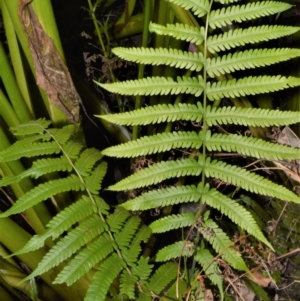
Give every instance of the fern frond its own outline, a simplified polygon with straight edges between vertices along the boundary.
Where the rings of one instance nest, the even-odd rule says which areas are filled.
[[[101,187],[102,181],[106,173],[107,169],[107,163],[105,162],[101,162],[92,172],[90,176],[86,177],[85,180],[86,188],[93,194],[98,194]]]
[[[238,270],[249,271],[244,261],[241,256],[241,254],[233,249],[233,243],[228,237],[225,233],[213,220],[209,219],[203,222],[203,227],[200,227],[199,230],[206,240],[210,242],[216,252],[221,255],[221,257],[227,261],[231,266]]]
[[[103,156],[100,151],[94,148],[88,148],[83,152],[75,163],[75,167],[78,172],[83,176],[85,176],[89,175],[92,169],[96,162],[100,160]]]
[[[14,255],[26,253],[36,250],[44,246],[45,242],[47,238],[51,237],[53,241],[60,236],[63,232],[67,230],[74,224],[79,221],[84,219],[89,216],[93,214],[93,207],[91,206],[91,202],[89,198],[85,196],[83,197],[71,205],[60,212],[54,217],[50,221],[47,225],[47,229],[44,233],[39,235],[35,235],[28,241],[24,247],[17,251]]]
[[[55,137],[56,142],[57,142],[60,144],[66,144],[75,133],[76,129],[76,126],[73,124],[69,124],[60,129],[55,129],[57,128],[47,130],[48,134],[49,132],[51,136],[52,134],[54,139]]]
[[[62,158],[50,158],[37,160],[34,162],[32,167],[19,174],[15,176],[8,176],[1,179],[0,180],[0,187],[6,186],[15,183],[19,182],[23,179],[27,177],[37,178],[48,173],[56,172],[61,171],[71,171],[72,167],[65,157],[60,157]]]
[[[32,207],[40,202],[45,200],[59,193],[73,190],[74,191],[84,190],[84,185],[80,182],[79,178],[74,175],[69,176],[69,177],[62,179],[53,180],[49,182],[41,184],[34,188],[30,190],[18,199],[14,206],[9,209],[5,212],[0,215],[0,217],[5,217],[25,211],[27,209]]]
[[[275,126],[281,126],[289,124],[298,123],[300,120],[299,112],[288,111],[274,110],[264,109],[258,108],[254,108],[228,107],[223,107],[219,108],[208,106],[206,114],[207,120],[206,120],[209,126],[220,124],[232,124],[248,126],[260,126],[264,127]]]
[[[34,120],[24,123],[23,123],[17,126],[10,128],[10,130],[13,134],[15,136],[37,135],[43,134],[45,130],[45,129],[49,127],[51,123],[52,122],[43,118],[41,119]]]
[[[196,44],[196,45],[200,45],[203,41],[205,32],[204,27],[199,28],[194,26],[190,26],[185,24],[180,23],[172,24],[168,24],[165,26],[157,24],[150,22],[149,26],[149,30],[150,32],[154,32],[159,35],[167,35],[179,40]]]
[[[88,247],[84,249],[70,261],[58,275],[53,283],[58,284],[65,282],[67,285],[71,285],[81,277],[85,275],[92,267],[103,259],[109,254],[113,252],[115,243],[110,239],[108,235],[104,234],[102,236],[92,243],[88,245]]]
[[[298,31],[299,31],[300,27],[293,27],[277,25],[262,25],[264,26],[250,27],[245,29],[241,29],[231,30],[222,34],[207,37],[207,46],[210,52],[213,53],[226,50],[240,46],[243,46],[250,43],[253,44],[258,42],[267,41],[278,38],[293,34]]]
[[[153,265],[151,265],[148,263],[149,259],[150,258],[146,257],[141,256],[136,265],[133,266],[132,269],[133,274],[136,275],[143,281],[148,279],[151,273]]]
[[[146,125],[154,123],[169,122],[173,122],[179,120],[188,120],[196,122],[201,122],[203,114],[203,109],[202,104],[198,101],[197,105],[185,103],[180,103],[175,105],[169,104],[160,104],[122,113],[115,114],[101,115],[96,116],[113,123],[124,125]]]
[[[166,0],[182,7],[186,10],[191,10],[196,16],[201,17],[206,15],[209,9],[209,7],[210,5],[208,0]]]
[[[202,195],[202,201],[210,206],[219,210],[223,214],[227,216],[235,223],[240,227],[245,230],[250,234],[257,238],[260,241],[265,243],[269,248],[273,249],[271,245],[265,237],[258,226],[256,222],[252,216],[245,208],[235,201],[217,191],[215,188],[208,190]]]
[[[102,301],[106,300],[106,298],[109,288],[113,281],[121,272],[125,266],[125,262],[119,258],[116,254],[113,254],[107,258],[100,266],[99,270],[94,274],[93,281],[89,287],[84,301]]]
[[[237,186],[249,191],[252,192],[277,198],[287,201],[291,201],[296,203],[300,203],[300,198],[292,192],[283,186],[274,183],[270,181],[263,177],[251,172],[237,166],[230,165],[220,161],[215,160],[208,164],[209,160],[206,160],[205,167],[205,173],[207,177],[211,176],[222,180],[225,182],[230,183]]]
[[[156,293],[156,294],[160,294],[170,283],[176,279],[177,275],[177,270],[178,268],[176,263],[172,262],[169,262],[161,266],[156,270],[154,275],[150,278],[148,283],[146,284],[146,288]]]
[[[108,223],[112,232],[117,232],[121,231],[122,228],[127,219],[131,217],[130,213],[126,210],[124,208],[118,207],[117,208],[114,213],[109,215],[107,219],[107,223]]]
[[[137,80],[129,80],[117,83],[104,84],[97,82],[95,83],[113,93],[116,93],[124,95],[171,95],[183,93],[192,94],[196,96],[200,96],[203,91],[203,79],[200,75],[198,78],[192,77],[188,77],[185,76],[181,77],[177,77],[177,81],[175,81],[171,78],[161,77],[150,77]],[[137,89],[136,87],[140,87]]]
[[[200,200],[201,195],[198,190],[196,186],[193,185],[189,186],[173,186],[157,190],[153,190],[145,193],[120,205],[121,206],[128,210],[134,211],[143,210],[153,209],[159,206],[165,207],[171,205],[192,202],[196,202]]]
[[[127,142],[120,145],[110,147],[101,152],[108,156],[121,158],[119,157],[135,157],[168,151],[168,150],[176,148],[193,148],[197,149],[201,147],[202,143],[202,140],[196,132],[183,132],[160,133],[156,135],[143,137],[137,140]]]
[[[46,155],[58,154],[60,151],[60,149],[56,142],[52,141],[53,142],[37,142],[30,144],[26,144],[26,148],[24,145],[16,143],[11,146],[0,153],[0,161],[3,162],[7,162],[17,160],[23,157],[30,157]]]
[[[227,5],[228,4],[236,2],[239,2],[241,0],[215,0],[215,2],[219,2],[219,3]]]
[[[123,247],[128,247],[141,222],[140,218],[137,217],[137,216],[133,216],[126,220],[126,221],[123,226],[122,229],[115,234],[115,239],[118,243],[118,244],[122,250]]]
[[[195,215],[192,213],[182,213],[180,214],[174,215],[170,215],[162,218],[155,221],[149,225],[153,233],[162,233],[175,229],[191,226],[195,223]]]
[[[238,80],[234,79],[226,81],[214,82],[215,83],[207,82],[207,97],[212,101],[221,99],[225,97],[231,98],[249,95],[254,95],[264,93],[272,92],[282,90],[291,87],[300,86],[300,79],[295,77],[285,77],[280,75],[278,76],[259,76],[255,77],[251,76],[244,78]]]
[[[239,70],[243,70],[253,68],[267,66],[277,63],[285,61],[300,56],[300,49],[284,48],[276,48],[272,49],[254,49],[246,50],[242,52],[230,53],[221,57],[208,58],[206,70],[209,76],[213,77],[232,72]]]
[[[179,49],[157,48],[149,48],[143,47],[137,48],[133,48],[117,47],[112,50],[113,53],[119,57],[128,61],[131,61],[142,64],[161,65],[165,65],[177,68],[183,69],[187,69],[198,72],[202,69],[203,65],[203,56],[201,52],[193,52],[183,51]]]
[[[189,241],[179,241],[167,246],[160,250],[159,251],[156,255],[155,260],[157,262],[165,262],[169,260],[185,256],[189,257],[192,256],[195,250],[195,247],[193,243]]]
[[[119,191],[125,190],[134,189],[158,183],[166,179],[177,177],[192,175],[199,175],[202,171],[201,167],[196,160],[192,159],[183,159],[185,160],[168,161],[164,161],[151,166],[140,171],[122,180],[116,184],[111,186],[106,189],[110,190]]]
[[[223,300],[224,293],[222,284],[223,280],[222,273],[217,264],[214,258],[210,252],[206,249],[204,248],[200,248],[202,249],[198,250],[194,257],[195,261],[199,263],[202,267],[204,271],[207,276],[211,281],[213,284],[217,285],[218,288],[220,293],[221,300]]]
[[[82,246],[90,241],[102,232],[104,231],[104,226],[102,221],[99,216],[95,214],[85,221],[81,223],[78,227],[68,233],[65,237],[61,238],[55,246],[50,249],[40,262],[35,270],[28,276],[22,281],[25,281],[31,279],[36,276],[42,274],[46,272],[52,268],[58,265],[80,249]]]
[[[287,10],[292,7],[291,5],[283,2],[271,1],[264,1],[260,2],[249,3],[245,5],[240,5],[225,7],[221,9],[215,10],[210,12],[209,21],[209,26],[213,28],[226,26],[232,24],[232,22],[238,22],[240,23],[247,20],[250,20],[265,16],[267,16],[281,12]]]
[[[300,150],[299,148],[294,148],[283,144],[273,143],[261,139],[233,134],[213,134],[208,140],[207,138],[206,146],[209,151],[218,151],[237,152],[237,153],[257,158],[262,158],[270,160],[297,159],[299,158]]]
[[[135,289],[136,283],[138,280],[138,276],[131,274],[129,274],[127,270],[124,270],[120,278],[120,294],[124,294],[128,296],[131,300],[135,300]]]
[[[76,159],[80,156],[79,155],[83,148],[83,145],[80,144],[74,141],[71,141],[67,143],[66,144],[61,146],[64,153],[66,157],[69,157],[71,159]]]

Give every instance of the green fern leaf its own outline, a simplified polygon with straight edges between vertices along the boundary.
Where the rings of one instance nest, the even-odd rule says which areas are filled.
[[[153,233],[162,233],[175,229],[191,226],[194,224],[196,219],[194,214],[192,213],[182,213],[180,214],[174,215],[170,215],[157,220],[150,224],[149,228],[150,227]]]
[[[202,201],[210,206],[219,210],[223,214],[227,216],[235,223],[243,229],[244,229],[250,234],[257,238],[259,241],[263,242],[271,249],[273,249],[271,245],[265,237],[261,231],[255,220],[254,220],[252,216],[245,208],[235,201],[217,191],[216,189],[211,189],[202,194]]]
[[[182,176],[193,175],[195,176],[201,174],[202,169],[195,159],[185,159],[183,160],[170,161],[162,162],[158,163],[142,170],[122,180],[116,184],[111,186],[106,189],[110,190],[119,191],[125,190],[134,189],[159,183],[164,180],[171,178],[177,178]]]
[[[156,255],[155,260],[157,262],[165,262],[170,260],[173,259],[185,256],[189,257],[193,255],[195,248],[194,244],[192,242],[188,241],[178,241],[180,242],[176,242],[171,245],[167,246],[160,250],[159,251]]]
[[[131,274],[129,274],[127,270],[124,270],[120,278],[120,283],[121,281],[120,288],[120,294],[124,294],[128,296],[130,299],[135,300],[135,289],[136,283],[138,280],[138,276]]]
[[[110,239],[108,235],[104,234],[99,238],[88,246],[88,247],[84,249],[70,261],[58,275],[53,283],[58,284],[65,282],[68,286],[71,285],[81,277],[85,275],[92,267],[103,259],[108,255],[113,252],[115,243]]]
[[[207,122],[209,126],[220,124],[232,124],[248,126],[258,126],[267,127],[275,125],[276,126],[280,126],[289,124],[298,123],[300,120],[299,112],[286,111],[263,109],[250,108],[232,107],[227,107],[217,108],[209,106],[208,105],[206,114],[207,118]]]
[[[144,257],[142,256],[137,263],[137,264],[132,267],[132,271],[134,275],[138,276],[143,282],[148,279],[152,271],[152,269],[153,265],[151,265],[148,263],[149,259],[148,257]]]
[[[201,249],[197,251],[196,255],[194,257],[195,261],[199,263],[203,268],[204,271],[207,276],[211,281],[213,284],[217,285],[218,288],[220,293],[221,300],[223,300],[224,296],[223,285],[222,287],[223,280],[222,273],[217,264],[214,258],[210,252],[206,249],[202,248]]]
[[[214,134],[207,141],[206,146],[209,151],[218,151],[237,152],[237,153],[258,158],[264,158],[270,160],[297,159],[299,158],[300,150],[297,148],[290,147],[286,145],[268,142],[264,140],[256,138],[250,137],[245,137],[240,135],[232,134]]]
[[[209,219],[203,222],[203,227],[200,227],[199,230],[206,240],[210,242],[216,252],[233,267],[238,270],[245,271],[249,271],[244,261],[241,256],[241,254],[233,249],[233,244],[228,237],[213,220]]]
[[[187,69],[198,72],[202,69],[203,65],[203,57],[202,53],[198,52],[192,52],[184,51],[176,49],[158,48],[143,48],[145,47],[137,48],[132,48],[116,47],[111,51],[116,55],[128,61],[132,61],[141,64],[161,65],[165,65],[177,68],[183,69]]]
[[[0,217],[7,217],[13,214],[16,214],[24,211],[27,209],[32,207],[40,202],[45,200],[59,193],[73,190],[74,191],[84,190],[84,185],[80,182],[79,178],[74,175],[69,176],[69,177],[62,179],[53,180],[47,183],[41,184],[34,188],[29,191],[19,198],[12,208],[8,210],[0,215]]]
[[[122,228],[127,219],[131,217],[130,213],[126,210],[124,208],[118,207],[117,208],[114,213],[109,215],[107,219],[107,222],[111,228],[111,231],[116,233],[120,231],[121,231]]]
[[[58,171],[71,171],[72,167],[65,157],[60,157],[62,158],[51,158],[36,160],[31,168],[26,170],[22,173],[19,174],[15,176],[7,176],[0,180],[0,187],[6,186],[11,184],[14,183],[20,182],[23,178],[30,177],[37,178],[45,174]]]
[[[45,129],[48,128],[51,123],[51,121],[43,119],[36,119],[38,120],[34,120],[24,123],[23,123],[17,126],[10,128],[10,130],[13,134],[15,136],[36,135],[38,135],[43,134]]]
[[[99,271],[96,272],[93,278],[93,281],[89,287],[87,294],[84,300],[87,301],[102,301],[106,300],[106,297],[110,286],[115,278],[118,276],[125,266],[125,262],[119,258],[116,254],[113,254],[107,258],[101,265]]]
[[[63,150],[65,156],[71,159],[77,159],[79,157],[79,153],[82,151],[83,147],[84,146],[76,142],[72,141],[71,141],[66,144],[62,146],[62,150]]]
[[[168,262],[157,269],[154,275],[150,278],[148,283],[146,284],[146,288],[153,292],[157,294],[159,294],[177,277],[177,272],[178,268],[176,263],[170,262]]]
[[[201,122],[203,115],[203,109],[202,104],[198,101],[197,105],[184,103],[185,104],[180,103],[175,105],[169,104],[160,104],[155,106],[151,106],[132,111],[122,113],[105,115],[98,115],[97,117],[108,121],[114,123],[124,125],[145,125],[164,122],[173,122],[179,120],[188,120],[196,122]]]
[[[36,142],[31,144],[27,144],[25,149],[24,145],[20,145],[16,143],[11,146],[0,153],[0,162],[7,162],[17,160],[21,158],[22,157],[30,157],[46,155],[57,154],[60,152],[60,149],[56,142]]]
[[[138,216],[133,216],[126,220],[126,221],[121,230],[115,234],[115,239],[122,250],[123,247],[128,247],[141,222],[140,218],[136,217]]]
[[[210,4],[208,0],[166,0],[182,7],[186,10],[191,10],[196,16],[201,17],[207,14],[208,10],[209,10]]]
[[[164,152],[176,148],[190,148],[199,149],[202,144],[202,139],[199,139],[199,135],[195,132],[174,132],[170,133],[160,133],[156,135],[150,136],[146,136],[137,140],[132,141],[119,145],[110,147],[101,152],[106,156],[116,157],[135,157],[157,153]]]
[[[153,209],[159,206],[165,207],[171,205],[186,203],[191,202],[197,202],[200,200],[201,196],[196,186],[192,185],[193,186],[173,186],[162,189],[157,190],[153,190],[149,192],[143,194],[120,205],[121,206],[128,210],[134,211],[143,210]]]
[[[221,57],[209,58],[207,60],[207,72],[210,77],[213,77],[228,73],[233,72],[237,70],[242,70],[266,66],[277,63],[285,61],[300,56],[299,49],[285,48],[275,48],[273,49],[254,49],[246,50],[242,52],[230,53]]]
[[[230,25],[234,22],[238,22],[240,23],[244,21],[249,20],[255,19],[259,17],[267,16],[279,13],[283,11],[287,10],[293,6],[286,3],[273,1],[264,1],[262,2],[258,2],[250,3],[243,5],[231,6],[213,11],[210,12],[209,21],[209,25],[213,28],[225,26]]]
[[[93,214],[93,207],[91,206],[91,202],[89,198],[85,196],[83,197],[71,205],[60,212],[54,217],[51,220],[47,225],[47,230],[42,234],[38,235],[34,235],[26,244],[23,248],[17,251],[14,255],[26,253],[36,250],[44,246],[45,242],[47,238],[52,237],[53,241],[60,236],[63,232],[67,230],[74,224],[79,221],[84,219],[89,216]]]
[[[68,233],[65,237],[61,238],[58,242],[43,258],[36,269],[22,281],[26,281],[33,278],[46,272],[52,268],[58,265],[80,249],[83,245],[87,243],[100,234],[104,231],[104,226],[102,221],[98,215],[94,215],[90,217],[90,218],[83,222],[76,228]]]
[[[58,144],[62,145],[66,144],[75,133],[76,129],[76,126],[73,124],[69,124],[71,125],[67,125],[60,129],[49,129],[48,132],[53,135],[54,138]]]
[[[232,48],[245,45],[249,43],[255,43],[264,41],[268,41],[272,39],[276,39],[282,37],[293,34],[299,30],[299,27],[293,27],[277,25],[262,25],[264,26],[250,27],[245,29],[241,29],[231,30],[222,34],[212,36],[208,37],[207,42],[207,46],[210,52],[213,53],[221,51],[228,50]]]
[[[147,241],[151,235],[151,231],[149,227],[145,226],[142,226],[140,230],[134,235],[133,239],[130,244],[130,247],[126,249],[122,247],[122,254],[127,263],[131,263],[132,264],[136,262],[141,251],[142,250],[140,245],[141,241],[147,242]]]
[[[100,160],[103,156],[99,150],[93,148],[89,148],[84,151],[79,158],[75,163],[75,167],[78,172],[83,176],[85,176],[89,175],[92,169],[96,162]]]
[[[203,41],[205,32],[204,27],[199,28],[194,26],[190,26],[185,24],[180,23],[172,24],[168,24],[165,26],[157,24],[150,22],[149,27],[149,31],[155,33],[159,35],[167,35],[179,40],[196,44],[196,45],[200,45]]]
[[[208,82],[207,87],[207,96],[211,101],[215,100],[219,100],[225,97],[237,97],[249,95],[254,95],[262,93],[272,92],[282,90],[291,87],[300,86],[300,79],[294,77],[272,76],[261,76],[253,77],[251,76],[246,78],[242,78],[238,80],[234,79],[226,81],[222,81],[213,83]]]
[[[300,198],[292,192],[283,186],[274,183],[266,179],[266,178],[250,172],[240,167],[231,165],[215,160],[208,164],[209,160],[206,160],[205,167],[205,173],[207,177],[211,176],[222,180],[225,182],[230,183],[237,186],[249,191],[263,195],[271,196],[272,197],[287,201],[291,201],[296,203],[300,203]]]
[[[107,163],[105,162],[101,162],[92,172],[90,176],[85,178],[85,181],[87,189],[93,194],[98,194],[101,187],[102,181],[106,173],[107,169]]]
[[[150,77],[137,80],[131,80],[125,81],[118,83],[104,84],[97,82],[95,83],[110,92],[125,95],[172,95],[182,93],[192,94],[196,96],[200,96],[203,91],[203,79],[200,75],[198,78],[192,77],[177,77],[177,82],[170,77]],[[138,85],[139,89],[135,89]]]

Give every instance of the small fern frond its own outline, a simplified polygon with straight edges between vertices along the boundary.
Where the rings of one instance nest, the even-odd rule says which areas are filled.
[[[82,246],[90,241],[102,232],[104,231],[103,223],[98,215],[93,215],[88,219],[80,224],[80,225],[70,232],[64,237],[59,240],[42,259],[35,270],[28,276],[22,281],[25,281],[31,279],[36,276],[42,274],[46,272],[52,268],[58,265],[80,249]]]
[[[108,156],[121,158],[124,157],[135,157],[157,153],[164,152],[176,148],[191,148],[198,149],[202,146],[202,141],[199,136],[196,132],[173,132],[169,133],[160,133],[156,135],[143,137],[137,140],[132,141],[119,145],[110,147],[106,149],[101,153]]]
[[[146,288],[153,292],[157,293],[155,294],[160,294],[171,282],[175,280],[177,276],[177,272],[178,268],[177,263],[173,262],[168,262],[161,266],[156,270],[154,275],[151,277],[146,285]]]
[[[107,188],[109,190],[119,191],[126,190],[134,189],[151,185],[159,183],[164,180],[171,178],[177,178],[182,176],[195,175],[193,176],[200,175],[202,170],[201,167],[196,160],[192,159],[183,159],[185,160],[168,161],[164,161],[151,166],[140,171],[134,174]]]
[[[79,155],[83,148],[83,145],[80,144],[74,141],[71,141],[64,145],[61,146],[65,156],[70,158],[71,159],[78,159]]]
[[[131,217],[130,213],[126,210],[124,208],[118,207],[117,208],[114,213],[108,216],[107,221],[108,225],[109,225],[112,232],[117,232],[121,231],[122,228],[127,219]]]
[[[296,33],[300,28],[296,27],[276,25],[262,25],[264,26],[250,27],[245,29],[241,29],[231,30],[222,34],[207,37],[207,46],[210,52],[214,53],[231,49],[239,46],[243,46],[250,43],[252,44],[264,41],[275,39]]]
[[[182,7],[186,10],[191,10],[194,14],[195,15],[199,17],[205,16],[208,12],[210,4],[208,0],[166,0]]]
[[[195,215],[192,213],[182,213],[180,214],[174,215],[170,215],[157,220],[150,224],[149,228],[150,227],[153,233],[162,233],[175,229],[187,227],[193,225],[195,221]]]
[[[158,252],[155,257],[155,261],[158,262],[165,262],[169,260],[185,256],[189,257],[192,256],[195,250],[195,247],[193,243],[189,241],[179,241],[165,247]]]
[[[237,153],[257,158],[262,158],[270,160],[297,159],[299,158],[300,151],[299,148],[295,148],[282,144],[268,142],[262,139],[261,139],[233,134],[213,134],[208,140],[207,138],[206,146],[209,151],[218,151],[237,152]]]
[[[202,121],[203,112],[203,108],[202,104],[198,101],[197,105],[185,103],[180,103],[175,105],[169,104],[160,104],[155,106],[151,106],[135,110],[116,114],[100,115],[96,116],[113,123],[124,125],[146,125],[154,123],[169,122],[173,122],[179,120],[184,120],[198,122]]]
[[[198,250],[194,257],[195,261],[199,263],[202,267],[204,271],[207,276],[212,282],[213,284],[217,285],[218,288],[220,293],[221,300],[223,300],[224,293],[223,286],[222,287],[223,280],[222,273],[217,264],[214,258],[208,249],[202,248]]]
[[[288,111],[274,110],[264,109],[258,108],[254,108],[228,107],[219,107],[219,108],[208,106],[206,114],[207,118],[207,122],[209,126],[220,124],[220,125],[227,124],[232,124],[248,126],[260,126],[264,127],[275,126],[281,126],[296,123],[298,123],[300,120],[299,112]]]
[[[7,162],[11,161],[18,160],[23,157],[32,157],[46,155],[58,154],[60,151],[60,149],[56,142],[52,141],[53,142],[37,142],[30,144],[26,144],[26,148],[24,148],[24,145],[20,145],[16,143],[11,146],[0,153],[0,162]]]
[[[112,50],[113,53],[119,57],[126,60],[142,64],[161,65],[165,65],[177,68],[183,69],[187,69],[198,72],[202,69],[203,65],[203,56],[201,52],[193,52],[183,51],[178,49],[156,48],[147,48],[143,47],[139,48],[133,48],[117,47]]]
[[[148,257],[143,257],[143,256],[138,260],[137,264],[132,267],[132,270],[133,274],[137,275],[143,281],[147,279],[150,275],[151,274],[153,265],[151,265],[148,263],[149,259]]]
[[[73,124],[69,124],[60,129],[55,128],[53,129],[48,129],[47,132],[55,139],[58,144],[63,145],[67,143],[75,133],[76,131],[76,126]]]
[[[240,23],[244,21],[279,13],[283,11],[287,10],[293,6],[283,2],[271,1],[264,1],[260,2],[249,3],[245,5],[241,5],[231,6],[213,11],[211,11],[209,18],[209,26],[213,28],[226,26],[232,24],[232,22],[238,22]]]
[[[200,75],[198,78],[194,77],[188,77],[185,76],[181,77],[177,77],[177,81],[175,81],[171,78],[161,77],[150,77],[137,80],[130,80],[117,83],[104,84],[97,82],[95,83],[113,93],[116,93],[124,95],[134,95],[132,96],[141,95],[176,95],[182,93],[192,94],[196,96],[200,96],[203,91],[203,79]],[[138,85],[139,89],[135,89]]]
[[[221,81],[207,84],[207,96],[211,101],[215,100],[219,100],[225,97],[231,98],[252,95],[277,91],[289,88],[291,87],[300,86],[300,79],[295,77],[273,76],[258,76],[256,77],[250,76],[248,77],[239,79],[239,80],[234,79],[226,81]]]
[[[221,57],[208,58],[206,70],[209,76],[213,77],[232,72],[239,70],[243,70],[252,68],[253,69],[257,67],[269,66],[269,65],[285,61],[300,56],[300,50],[291,48],[276,48],[272,49],[254,49],[246,50],[242,52],[230,53]]]
[[[222,180],[227,183],[230,183],[234,185],[242,188],[248,191],[281,199],[281,200],[290,201],[297,203],[300,203],[300,198],[295,194],[283,186],[274,183],[261,176],[246,170],[237,166],[227,164],[223,162],[215,160],[209,163],[208,159],[205,164],[205,173],[207,177],[214,177]]]
[[[120,205],[121,206],[128,210],[135,211],[153,209],[159,206],[165,207],[171,205],[182,204],[180,203],[196,202],[200,200],[201,195],[198,190],[196,186],[193,185],[189,186],[173,186],[157,190],[153,190],[145,193]]]
[[[15,136],[20,136],[35,135],[39,135],[44,133],[45,129],[49,127],[51,123],[52,122],[43,118],[41,119],[34,120],[24,123],[23,123],[17,126],[10,128],[10,130],[13,134]]]
[[[102,301],[106,300],[106,298],[109,288],[113,282],[116,277],[121,273],[125,266],[125,262],[119,258],[116,254],[113,254],[107,258],[100,266],[99,270],[94,274],[93,281],[89,287],[84,301]]]
[[[113,252],[114,248],[114,242],[107,236],[109,235],[104,234],[99,238],[92,243],[88,245],[88,247],[84,249],[70,261],[58,275],[53,283],[58,284],[65,282],[67,285],[71,285],[81,277],[85,275],[92,267],[103,259],[108,255]]]
[[[213,247],[215,251],[233,267],[238,270],[244,271],[248,271],[247,267],[239,252],[235,251],[233,247],[233,243],[228,237],[224,231],[212,220],[208,219],[201,225],[204,227],[200,227],[199,230],[203,236]]]
[[[199,28],[180,23],[172,24],[168,24],[165,26],[157,24],[150,22],[149,27],[149,31],[155,33],[159,35],[167,35],[179,40],[196,44],[196,45],[200,45],[203,41],[205,32],[204,27]]]
[[[107,169],[107,163],[105,162],[101,162],[91,173],[91,175],[85,178],[85,181],[86,187],[90,192],[91,193],[96,195],[98,194],[101,187],[102,181],[106,173]]]
[[[124,294],[128,296],[131,300],[135,300],[135,289],[136,283],[138,280],[138,276],[131,274],[129,274],[127,270],[124,270],[120,278],[120,283],[121,281],[120,288],[120,294]]]
[[[216,189],[207,190],[202,196],[202,201],[212,207],[219,210],[223,214],[227,216],[235,223],[240,227],[245,230],[250,234],[257,238],[260,241],[264,242],[269,248],[273,249],[271,245],[265,237],[258,226],[256,222],[252,216],[245,208],[235,201],[217,191]]]
[[[99,161],[103,156],[99,150],[92,148],[88,148],[83,152],[75,163],[75,167],[78,172],[83,176],[86,176],[90,174],[90,172],[97,161]]]
[[[84,190],[84,185],[80,181],[78,177],[72,175],[68,177],[63,179],[53,180],[49,182],[41,184],[34,188],[30,190],[18,199],[14,206],[9,209],[5,212],[0,215],[0,217],[7,217],[13,214],[16,214],[24,211],[27,209],[32,207],[40,202],[45,200],[61,192],[74,191]]]

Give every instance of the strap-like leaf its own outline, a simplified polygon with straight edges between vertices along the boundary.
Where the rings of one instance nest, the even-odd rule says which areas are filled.
[[[274,39],[290,35],[296,32],[300,29],[299,27],[293,27],[277,25],[262,25],[264,26],[250,27],[245,29],[241,29],[231,30],[222,34],[207,37],[207,46],[210,52],[213,53],[221,51],[228,50],[235,47],[242,46],[251,43],[255,43],[264,41],[268,41]]]
[[[271,1],[262,1],[260,2],[251,2],[245,5],[240,5],[225,7],[211,12],[209,16],[209,25],[213,28],[225,26],[232,24],[232,22],[238,22],[240,23],[244,21],[253,19],[274,14],[279,13],[288,9],[292,6],[291,5],[283,2]]]
[[[193,52],[183,51],[179,49],[165,48],[147,48],[143,47],[139,48],[134,48],[116,47],[111,51],[116,55],[128,61],[132,61],[141,64],[161,65],[165,65],[177,68],[183,69],[187,69],[198,72],[202,69],[203,65],[203,56],[201,52]]]
[[[249,76],[251,77],[242,78],[238,80],[234,79],[226,81],[215,82],[211,84],[210,81],[207,85],[207,95],[210,100],[217,100],[221,99],[225,97],[231,98],[249,95],[254,95],[264,93],[277,91],[285,89],[291,87],[300,86],[300,79],[295,77],[271,76],[259,76],[255,77]]]
[[[183,93],[192,94],[196,96],[200,96],[203,91],[203,79],[200,75],[198,78],[192,77],[188,77],[185,76],[181,77],[177,77],[177,82],[171,78],[161,77],[150,77],[137,80],[130,80],[118,83],[104,84],[97,82],[95,83],[113,93],[116,93],[124,95],[170,95],[179,94]]]
[[[240,52],[230,53],[221,57],[207,58],[207,68],[206,70],[209,76],[212,77],[218,76],[222,74],[233,72],[237,70],[242,70],[259,67],[267,66],[294,58],[300,56],[300,52],[299,49],[287,48],[276,48],[272,49],[251,49]]]

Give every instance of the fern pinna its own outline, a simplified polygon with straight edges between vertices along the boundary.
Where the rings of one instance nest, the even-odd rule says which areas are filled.
[[[194,237],[187,235],[183,241],[177,241],[159,250],[155,257],[157,262],[168,262],[181,257],[192,259],[191,269],[188,276],[179,279],[189,287],[186,292],[198,300],[202,300],[205,286],[194,288],[195,281],[204,272],[211,282],[219,288],[221,300],[224,296],[222,270],[224,263],[239,271],[249,271],[239,252],[234,249],[234,244],[218,223],[214,221],[207,208],[217,210],[230,219],[242,229],[272,248],[253,217],[244,207],[231,197],[233,193],[225,195],[216,188],[214,180],[236,186],[238,189],[291,202],[300,203],[300,198],[290,190],[249,169],[211,158],[218,151],[228,152],[262,160],[282,160],[299,158],[299,149],[265,141],[259,137],[254,127],[282,126],[299,122],[299,112],[293,112],[247,107],[250,103],[245,97],[300,86],[300,79],[292,76],[270,75],[250,75],[239,79],[232,72],[263,67],[282,62],[300,56],[300,49],[282,48],[264,48],[262,43],[296,33],[300,28],[278,25],[268,25],[252,26],[250,20],[279,13],[290,8],[289,4],[277,1],[252,1],[247,4],[236,4],[234,0],[222,0],[216,1],[168,0],[178,19],[182,19],[177,7],[191,11],[200,23],[204,23],[203,28],[192,18],[189,24],[180,23],[163,25],[151,23],[149,27],[150,32],[186,42],[186,50],[167,48],[114,48],[113,53],[126,60],[154,66],[166,65],[178,69],[177,77],[154,76],[112,84],[97,83],[110,92],[136,96],[175,95],[170,102],[154,105],[128,112],[98,117],[113,123],[130,126],[141,126],[168,123],[164,131],[158,126],[159,133],[105,149],[102,153],[107,156],[132,158],[151,155],[160,153],[156,163],[140,170],[108,188],[115,191],[146,189],[146,191],[119,206],[128,210],[140,211],[194,202],[199,204],[196,211],[181,212],[165,216],[151,223],[150,227],[154,233],[161,233],[176,229],[190,227],[189,234],[196,231]],[[216,131],[221,125],[249,126],[257,137],[249,137]],[[197,126],[196,130],[170,130],[174,122],[189,122]],[[188,157],[173,159],[170,153],[178,149],[191,153]],[[229,98],[235,106],[221,106],[222,101]],[[176,300],[180,300],[180,294],[184,295],[184,287],[181,291],[177,288]],[[179,178],[178,182],[169,182],[173,178]],[[183,94],[189,94],[194,97],[183,97]],[[155,185],[153,189],[149,189],[151,185]]]

